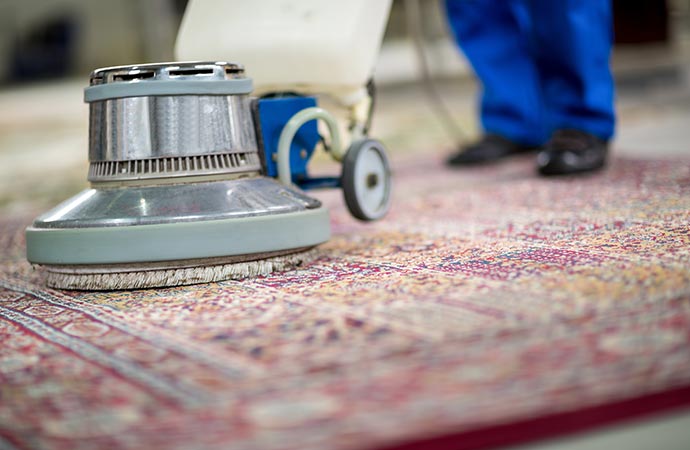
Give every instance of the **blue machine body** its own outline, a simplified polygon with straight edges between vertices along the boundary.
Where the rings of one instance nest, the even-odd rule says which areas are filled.
[[[316,106],[317,102],[315,97],[295,96],[285,97],[266,97],[258,100],[258,112],[264,149],[266,175],[274,178],[278,176],[276,160],[280,135],[286,123],[297,113],[303,109]],[[308,176],[307,165],[321,139],[318,129],[317,122],[313,120],[304,124],[295,135],[290,150],[290,165],[292,181],[302,189],[311,189],[323,187],[340,187],[340,178],[329,177],[321,178],[312,178]]]

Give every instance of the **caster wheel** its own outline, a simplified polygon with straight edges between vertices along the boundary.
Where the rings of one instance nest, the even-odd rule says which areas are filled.
[[[371,139],[362,139],[352,143],[343,160],[342,175],[342,184],[345,202],[349,210],[354,217],[363,221],[370,221],[380,219],[388,212],[390,204],[391,178],[388,160],[384,147],[379,141]]]

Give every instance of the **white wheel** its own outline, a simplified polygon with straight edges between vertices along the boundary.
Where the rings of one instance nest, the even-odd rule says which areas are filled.
[[[384,147],[380,142],[372,139],[362,139],[352,143],[343,160],[342,179],[342,184],[345,201],[348,208],[352,215],[358,219],[365,221],[378,220],[387,214],[390,204],[391,179],[389,164]]]

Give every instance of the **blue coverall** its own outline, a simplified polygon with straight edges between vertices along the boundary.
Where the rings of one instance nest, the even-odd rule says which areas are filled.
[[[522,145],[542,145],[554,130],[565,128],[573,128],[593,134],[607,141],[614,133],[615,117],[613,104],[614,86],[608,62],[613,41],[611,0],[446,0],[448,20],[458,42],[481,82],[483,89],[481,100],[481,121],[485,132],[498,134]]]

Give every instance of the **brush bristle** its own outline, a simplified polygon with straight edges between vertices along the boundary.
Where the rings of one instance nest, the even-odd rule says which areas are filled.
[[[86,274],[70,273],[47,270],[46,283],[51,287],[60,289],[81,290],[119,290],[177,286],[231,280],[236,280],[255,277],[292,269],[306,264],[314,260],[316,256],[316,250],[309,250],[300,252],[251,261],[186,268],[161,269],[127,272],[90,273]]]

